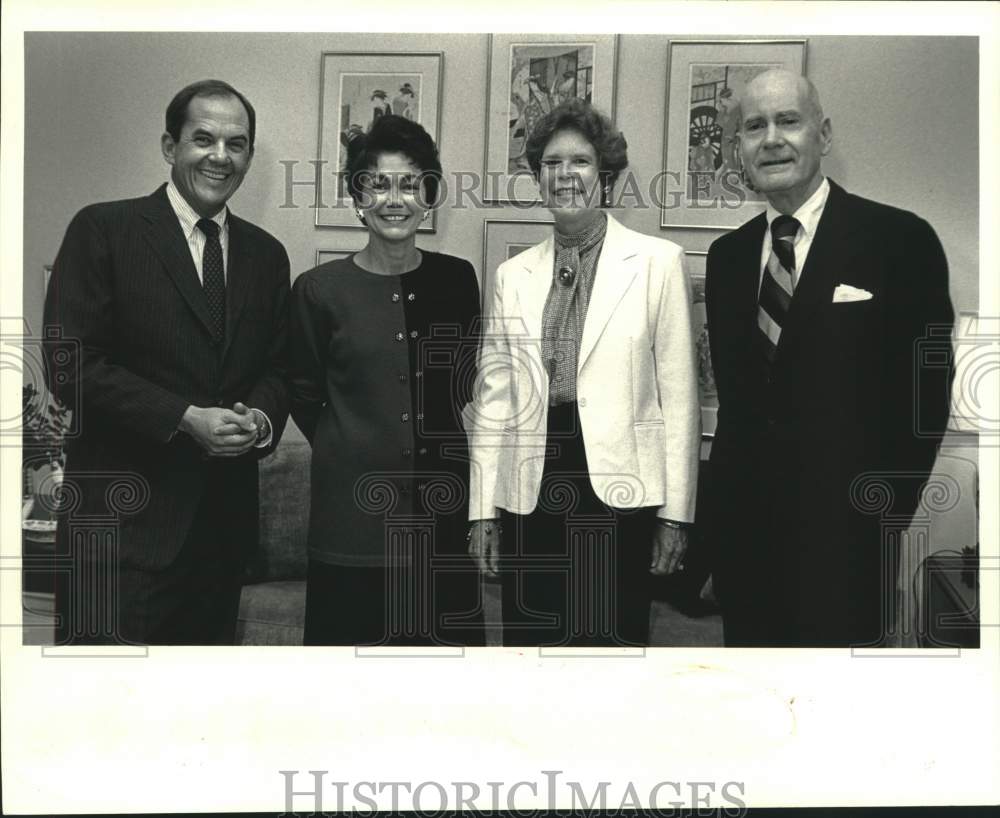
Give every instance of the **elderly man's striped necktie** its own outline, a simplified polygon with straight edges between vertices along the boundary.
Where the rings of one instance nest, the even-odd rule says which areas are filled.
[[[769,361],[774,360],[784,321],[791,303],[796,269],[794,242],[800,223],[792,216],[780,215],[771,222],[772,243],[771,250],[763,276],[759,295],[758,326],[761,331],[764,349]]]

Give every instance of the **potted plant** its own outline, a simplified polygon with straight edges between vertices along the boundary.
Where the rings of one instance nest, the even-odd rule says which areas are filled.
[[[49,395],[41,393],[30,383],[22,387],[22,444],[23,490],[26,511],[23,515],[26,519],[33,516],[37,518],[51,517],[51,513],[54,508],[54,495],[60,486],[65,458],[63,448],[64,439],[69,426],[69,410]],[[39,499],[39,489],[47,486],[46,496]]]

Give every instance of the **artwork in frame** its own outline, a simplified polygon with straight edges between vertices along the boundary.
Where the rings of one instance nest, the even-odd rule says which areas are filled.
[[[764,199],[745,185],[737,144],[740,97],[747,83],[768,69],[783,68],[805,75],[807,40],[787,40],[671,41],[668,50],[664,172],[661,194],[661,227],[734,229],[765,209]]]
[[[481,289],[484,315],[489,310],[489,295],[492,291],[494,275],[498,266],[516,255],[545,240],[552,235],[552,221],[506,219],[485,219],[483,230],[483,264],[481,272]]]
[[[443,54],[439,52],[323,52],[321,59],[319,135],[317,154],[322,182],[322,194],[315,209],[317,227],[344,227],[364,229],[357,217],[347,189],[345,177],[347,145],[353,135],[367,131],[378,117],[392,113],[420,123],[435,141],[439,141],[443,71]],[[436,232],[437,214],[435,209],[431,217],[420,226],[419,232]]]
[[[715,432],[718,408],[718,396],[711,362],[705,300],[705,269],[707,257],[707,251],[686,251],[686,265],[691,284],[693,307],[692,315],[694,328],[698,372],[699,402],[701,409],[702,433],[705,438],[712,438]]]
[[[341,250],[319,249],[316,252],[316,258],[315,262],[316,266],[335,260],[348,258],[358,252],[357,250]]]
[[[484,200],[491,202],[512,202],[529,206],[540,200],[525,154],[527,138],[536,122],[558,104],[572,98],[580,98],[592,103],[613,119],[617,48],[617,35],[527,35],[496,34],[490,36],[487,96],[486,155],[484,178]]]

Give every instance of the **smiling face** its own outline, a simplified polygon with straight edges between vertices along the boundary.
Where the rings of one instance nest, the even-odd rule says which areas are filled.
[[[374,166],[370,167],[362,186],[362,195],[358,203],[372,237],[392,242],[412,241],[426,212],[426,205],[421,187],[421,169],[402,153],[383,153],[378,155]]]
[[[165,159],[172,166],[171,179],[183,197],[199,216],[210,218],[219,212],[239,187],[250,165],[252,156],[249,134],[249,122],[246,110],[236,97],[226,96],[196,97],[189,103],[186,119],[177,142],[166,132],[161,139],[161,147]]]
[[[561,130],[554,133],[547,143],[541,156],[538,181],[543,205],[549,209],[557,221],[585,223],[595,216],[594,211],[601,205],[600,175],[599,161],[594,147],[582,134],[574,130]]]
[[[821,158],[829,153],[832,145],[832,129],[829,119],[823,117],[817,98],[804,78],[785,71],[774,71],[761,75],[748,84],[742,103],[742,120],[739,145],[745,168],[755,189],[764,194],[772,205],[783,213],[792,213],[812,195],[822,182]]]

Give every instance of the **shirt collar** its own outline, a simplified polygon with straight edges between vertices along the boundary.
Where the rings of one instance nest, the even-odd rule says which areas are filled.
[[[197,227],[197,223],[201,218],[184,198],[171,180],[167,186],[167,194],[169,202],[179,221],[186,238],[190,238]],[[215,222],[219,225],[221,231],[226,229],[228,208],[224,206],[221,211],[211,218]]]
[[[810,237],[814,234],[826,203],[830,188],[828,179],[824,177],[819,187],[792,215],[799,221],[804,235]],[[766,218],[769,229],[773,219],[781,215],[769,202],[766,209]]]

